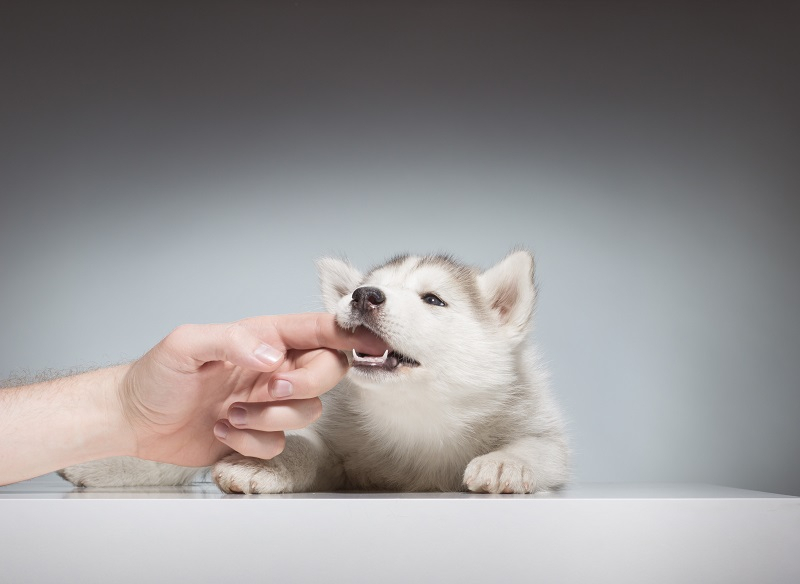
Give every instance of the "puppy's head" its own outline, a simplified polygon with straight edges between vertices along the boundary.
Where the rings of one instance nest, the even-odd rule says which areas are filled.
[[[340,259],[324,258],[317,262],[325,305],[343,328],[366,327],[382,338],[391,349],[382,356],[353,355],[350,379],[359,386],[370,387],[409,382],[420,384],[434,382],[462,385],[501,383],[511,365],[515,351],[527,334],[534,306],[533,257],[528,251],[516,251],[485,272],[463,265],[446,256],[399,256],[365,274]]]

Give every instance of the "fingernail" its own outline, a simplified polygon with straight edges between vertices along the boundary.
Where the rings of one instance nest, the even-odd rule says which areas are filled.
[[[227,437],[229,429],[228,425],[224,422],[220,421],[215,424],[213,429],[215,436],[220,439],[224,439]]]
[[[261,361],[269,365],[274,365],[282,358],[283,354],[276,349],[266,344],[261,344],[254,352],[254,356]]]
[[[271,395],[276,398],[281,398],[290,396],[293,392],[293,387],[290,381],[280,379],[275,381],[271,391]]]
[[[231,407],[228,413],[228,420],[235,425],[245,425],[247,416],[247,412],[244,408],[238,407]]]

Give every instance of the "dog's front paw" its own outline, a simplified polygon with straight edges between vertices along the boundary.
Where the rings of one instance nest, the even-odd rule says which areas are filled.
[[[230,493],[258,494],[265,493],[289,493],[295,490],[295,481],[285,464],[277,457],[270,460],[266,460],[245,457],[239,454],[232,454],[215,464],[212,470],[212,476],[217,485],[225,492]]]
[[[470,491],[486,493],[533,493],[536,489],[535,474],[526,460],[508,453],[498,451],[474,458],[468,465],[464,474],[463,483]]]

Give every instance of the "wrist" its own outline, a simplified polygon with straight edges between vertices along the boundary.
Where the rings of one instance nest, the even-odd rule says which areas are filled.
[[[113,456],[128,455],[133,453],[130,425],[126,421],[120,395],[121,385],[129,366],[127,364],[92,371],[54,381],[60,394],[58,398],[65,400],[62,411],[52,422],[61,428],[63,457],[68,460],[70,465]]]
[[[94,371],[94,379],[87,379],[87,393],[86,397],[89,401],[89,411],[94,413],[94,423],[88,426],[84,438],[85,448],[84,455],[90,459],[105,458],[111,456],[134,456],[136,452],[136,440],[130,423],[126,415],[123,400],[123,385],[131,365],[127,364]]]

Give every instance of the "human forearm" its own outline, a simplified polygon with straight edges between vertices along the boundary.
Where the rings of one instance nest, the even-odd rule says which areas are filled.
[[[130,426],[125,419],[119,400],[118,386],[129,366],[123,365],[21,387],[0,389],[0,484],[7,484],[34,477],[74,464],[109,456],[132,454],[135,450]]]
[[[338,327],[331,313],[304,314],[255,317],[232,323],[180,326],[134,363],[12,389],[0,390],[0,484],[11,483],[84,462],[120,455],[185,466],[208,466],[234,450],[249,456],[268,458],[281,451],[285,430],[309,425],[322,413],[318,396],[334,386],[346,372],[349,364],[341,351],[354,349],[366,354],[382,354],[386,345],[366,329],[347,331]]]

